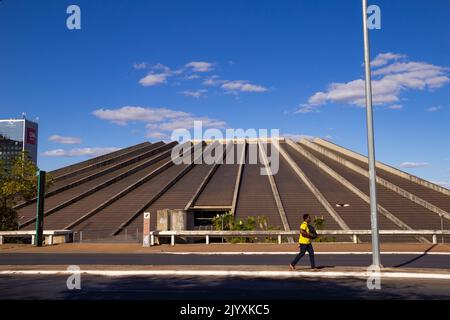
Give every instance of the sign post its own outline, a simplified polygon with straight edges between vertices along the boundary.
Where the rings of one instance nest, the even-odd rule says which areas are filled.
[[[143,246],[146,247],[150,247],[151,243],[150,238],[150,212],[144,212],[143,231]]]
[[[46,171],[39,171],[38,179],[37,202],[36,228],[35,243],[36,246],[41,247],[43,243],[43,233],[44,205],[45,193],[45,189]]]

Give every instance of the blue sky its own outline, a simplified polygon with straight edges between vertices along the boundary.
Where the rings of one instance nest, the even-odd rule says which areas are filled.
[[[48,170],[79,161],[99,152],[165,137],[177,126],[187,126],[196,118],[212,127],[227,128],[277,128],[284,134],[294,136],[320,136],[366,155],[365,109],[361,106],[361,80],[364,76],[362,42],[361,1],[299,1],[210,1],[206,0],[186,1],[38,1],[4,0],[0,4],[0,118],[19,117],[24,111],[31,120],[39,116],[40,131],[39,150],[39,167]],[[450,185],[450,84],[449,80],[450,54],[450,2],[446,0],[378,1],[368,2],[381,7],[381,30],[370,31],[374,78],[375,126],[377,159],[429,180]],[[66,25],[66,7],[76,3],[81,9],[81,30],[67,30]]]

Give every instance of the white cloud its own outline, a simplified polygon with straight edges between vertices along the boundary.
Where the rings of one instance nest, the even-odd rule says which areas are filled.
[[[315,138],[315,136],[307,135],[303,134],[299,134],[285,133],[287,134],[283,134],[280,136],[291,139],[295,141],[300,141],[302,139],[306,139],[311,140]]]
[[[62,144],[80,144],[82,141],[82,139],[77,137],[63,136],[57,135],[53,135],[48,138],[49,142],[50,141]]]
[[[203,81],[202,85],[212,86],[216,86],[221,84],[227,81],[223,80],[219,80],[219,76],[215,75],[212,76]]]
[[[236,80],[234,81],[228,81],[221,85],[221,88],[227,91],[234,92],[264,92],[268,89],[264,87],[259,85],[255,85],[243,80]]]
[[[399,167],[404,168],[417,168],[426,167],[430,166],[430,164],[426,162],[404,162],[400,164]]]
[[[138,82],[143,86],[152,86],[169,83],[170,78],[175,78],[178,82],[175,83],[179,85],[181,81],[191,80],[200,78],[199,73],[204,73],[214,71],[215,67],[215,63],[200,61],[191,61],[178,70],[174,70],[160,63],[154,65],[150,65],[144,62],[140,63],[135,63],[134,66],[137,69],[150,69],[150,72]],[[259,93],[269,91],[266,87],[257,84],[253,84],[246,80],[221,80],[218,75],[212,75],[205,78],[202,84],[206,86],[220,86],[220,88],[228,93],[232,93],[236,94],[242,92],[255,92]],[[206,91],[198,90],[187,90],[180,92],[186,95],[198,98]]]
[[[170,138],[169,134],[167,133],[155,131],[148,131],[145,137],[157,140],[165,140],[169,138]]]
[[[295,113],[302,113],[304,114],[314,112],[318,112],[318,109],[310,105],[306,104],[301,104],[299,108],[299,109],[296,110]]]
[[[170,74],[168,73],[172,73],[172,70],[168,67],[160,63],[158,63],[156,64],[151,66],[151,68],[152,70],[160,72]]]
[[[426,111],[431,112],[435,112],[441,109],[441,107],[439,106],[436,106],[428,108],[427,107]]]
[[[386,63],[392,60],[406,57],[407,56],[388,53],[389,56],[380,58],[376,64],[379,66],[384,65],[384,67],[374,70],[373,73],[374,77],[372,81],[372,100],[374,105],[383,105],[398,102],[402,92],[412,90],[430,90],[441,87],[445,84],[450,81],[447,68],[422,62],[403,62],[395,61],[390,64],[386,65],[379,61],[386,61]],[[304,113],[309,112],[326,103],[341,103],[355,105],[361,107],[365,107],[365,81],[362,79],[356,79],[348,82],[338,83],[331,83],[326,90],[317,92],[310,97],[307,104],[300,105],[299,111]]]
[[[214,64],[206,62],[197,62],[193,61],[193,62],[188,63],[182,68],[174,70],[164,64],[158,63],[154,65],[150,65],[145,62],[140,63],[136,63],[132,66],[136,69],[148,69],[152,70],[147,75],[139,80],[139,83],[143,86],[154,86],[159,84],[163,84],[167,83],[169,78],[175,76],[180,76],[184,73],[190,73],[185,76],[180,78],[180,80],[190,80],[195,79],[201,77],[194,72],[206,72],[214,70]]]
[[[193,72],[209,72],[214,70],[215,63],[212,63],[200,61],[193,61],[186,64],[185,63],[185,68],[189,69]]]
[[[137,70],[144,69],[146,69],[148,67],[148,63],[144,62],[139,62],[141,63],[135,63],[133,64],[133,68]]]
[[[188,75],[183,78],[186,80],[191,80],[200,78],[200,76],[196,74],[190,74],[192,75]]]
[[[399,110],[403,109],[403,106],[398,104],[393,104],[395,105],[391,105],[387,107],[386,108],[386,109],[391,110]]]
[[[167,73],[154,74],[152,73],[153,74],[148,74],[148,75],[140,79],[139,82],[142,86],[154,86],[154,85],[167,83],[167,79],[170,75]]]
[[[120,125],[125,125],[129,122],[133,121],[154,122],[162,121],[168,119],[181,118],[190,116],[190,114],[183,111],[172,110],[167,108],[147,108],[136,106],[125,106],[118,109],[100,109],[93,111],[93,115],[103,120],[107,120]]]
[[[208,90],[204,89],[201,89],[193,91],[187,90],[180,92],[182,94],[186,96],[195,98],[199,98],[205,94]]]
[[[387,53],[384,53],[378,54],[376,58],[372,61],[371,62],[371,66],[374,67],[379,67],[385,65],[392,60],[398,60],[396,59],[406,58],[406,55],[400,54],[389,53],[391,52]]]
[[[126,106],[116,109],[100,109],[93,111],[94,115],[102,120],[106,120],[119,125],[125,125],[131,122],[144,122],[148,131],[146,136],[152,138],[157,138],[170,136],[169,132],[170,132],[176,129],[190,129],[194,126],[194,121],[202,121],[202,126],[205,128],[224,128],[227,124],[223,121],[207,117],[199,117],[187,112],[174,110],[166,108],[147,108],[136,106]]]
[[[78,148],[69,150],[59,149],[52,150],[44,152],[42,155],[48,157],[78,157],[83,156],[94,157],[113,152],[118,150],[121,148],[111,147],[107,147],[105,148]]]

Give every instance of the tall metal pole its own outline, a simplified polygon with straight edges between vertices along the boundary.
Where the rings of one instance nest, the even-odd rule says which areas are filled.
[[[368,152],[369,170],[370,204],[372,238],[372,258],[373,260],[372,265],[379,267],[381,267],[380,254],[379,233],[378,229],[377,212],[376,183],[375,155],[374,144],[373,114],[372,103],[371,73],[370,64],[369,34],[367,23],[367,0],[362,0],[363,12],[363,23],[364,45],[365,78],[365,87],[366,109],[367,133]]]

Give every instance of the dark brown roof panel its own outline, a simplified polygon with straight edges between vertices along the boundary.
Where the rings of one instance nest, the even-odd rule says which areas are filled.
[[[129,165],[120,169],[116,170],[97,178],[70,189],[68,189],[62,192],[46,198],[45,203],[45,211],[53,208],[69,200],[82,194],[90,189],[99,185],[132,169],[141,165],[147,161],[154,158],[158,157],[159,154],[154,156],[150,157]],[[28,206],[22,208],[18,210],[19,222],[23,223],[29,219],[34,218],[36,214],[36,203],[33,203]]]
[[[195,203],[195,205],[202,206],[231,206],[232,204],[233,195],[236,179],[238,169],[240,165],[234,164],[221,164],[218,168],[209,182]]]
[[[45,228],[55,230],[63,228],[98,206],[123,190],[156,169],[163,164],[168,161],[168,159],[164,159],[152,165],[113,184],[63,209],[52,214],[44,219]],[[159,178],[159,174],[158,176],[153,179]],[[164,175],[165,171],[161,174]]]
[[[273,196],[268,177],[260,175],[260,170],[264,166],[259,164],[248,164],[249,157],[247,151],[246,161],[244,166],[242,179],[235,213],[236,219],[245,219],[249,216],[266,216],[268,220],[269,225],[274,226],[282,226],[282,222]]]
[[[380,185],[377,185],[377,197],[378,203],[411,227],[415,229],[440,229],[441,225],[440,226],[441,221],[437,214],[407,199]],[[369,195],[369,179],[349,169],[335,161],[307,147],[303,146],[306,149],[319,159],[336,171],[367,195]],[[450,224],[447,220],[444,223],[444,228],[449,228]]]
[[[450,213],[450,197],[446,195],[434,190],[413,182],[380,168],[376,168],[377,176],[378,176],[417,196],[446,211]],[[366,163],[339,152],[328,148],[324,146],[319,145],[332,153],[333,153],[357,165],[366,170],[368,170],[368,164]]]
[[[341,229],[335,220],[326,210],[313,194],[291,168],[284,158],[280,157],[280,166],[278,174],[274,176],[289,223],[291,229],[298,229],[302,221],[303,214],[308,213],[312,216],[324,217],[325,221],[325,227],[328,229]],[[313,171],[310,165],[301,155],[286,144],[281,144],[281,147],[290,155],[293,160],[305,173],[309,178],[309,174],[321,174],[321,172]],[[334,183],[322,175],[320,177],[325,184]]]
[[[287,145],[286,146],[286,150],[307,176],[310,180],[319,190],[330,204],[346,223],[350,228],[357,229],[370,229],[370,209],[368,204],[337,181],[315,165],[309,160],[293,148]],[[399,229],[394,223],[383,216],[380,216],[379,221],[380,228],[385,229]],[[348,204],[351,206],[345,207],[338,207],[337,204]]]
[[[151,144],[150,142],[142,142],[144,143],[137,144],[130,147],[124,148],[111,153],[92,158],[75,164],[71,165],[58,169],[48,172],[54,177],[55,177],[75,171],[87,166],[110,159],[122,155],[131,151],[136,150]]]
[[[210,165],[203,164],[196,165],[173,186],[168,190],[154,203],[146,209],[147,212],[151,212],[151,217],[156,217],[157,210],[164,209],[184,209],[191,198],[211,167]],[[141,214],[126,227],[130,230],[137,230],[142,231],[143,215]],[[151,222],[151,228],[156,229],[156,220],[152,219]]]

